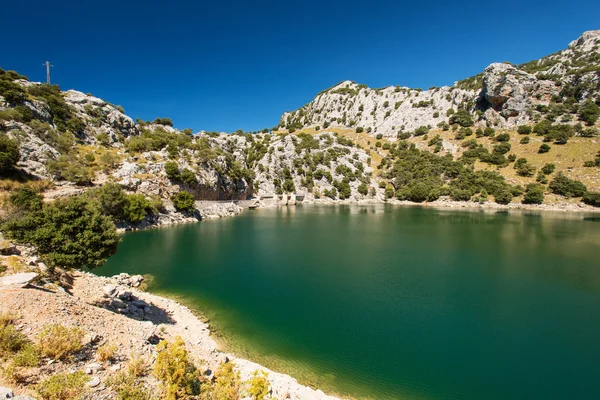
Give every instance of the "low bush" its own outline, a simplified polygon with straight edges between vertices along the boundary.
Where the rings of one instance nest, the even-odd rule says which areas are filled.
[[[138,380],[136,376],[130,373],[120,372],[109,377],[107,384],[116,394],[117,400],[151,400],[158,399],[153,394],[151,390],[145,387],[144,383]]]
[[[240,374],[233,369],[233,364],[230,362],[228,363],[221,364],[215,373],[216,381],[211,385],[203,388],[208,396],[209,399],[230,400],[235,400],[239,399],[242,392]],[[262,383],[259,382],[257,386],[257,390],[263,390]]]
[[[587,191],[587,187],[580,181],[571,179],[567,177],[561,172],[559,172],[550,183],[549,186],[550,189],[554,194],[558,194],[567,197],[580,197],[584,196]]]
[[[529,135],[532,131],[532,130],[531,126],[527,125],[521,125],[523,126],[519,126],[517,130],[518,133],[524,135]]]
[[[586,204],[596,207],[600,207],[600,192],[587,192],[583,197],[583,202]]]
[[[544,153],[549,152],[549,151],[551,148],[552,147],[545,143],[543,143],[538,150],[538,153]]]
[[[553,173],[555,169],[555,164],[553,163],[546,163],[541,169],[541,170],[544,174],[549,175]]]
[[[43,355],[57,360],[64,360],[72,357],[77,352],[82,349],[82,341],[84,333],[79,327],[66,327],[59,324],[55,324],[44,327],[40,333],[38,338],[40,351],[41,351]]]
[[[248,382],[249,387],[247,391],[250,397],[254,400],[262,400],[266,398],[269,394],[269,384],[267,380],[268,376],[267,372],[261,371],[254,371],[251,378]]]
[[[63,373],[52,376],[39,383],[36,387],[36,389],[42,400],[63,400],[82,399],[86,391],[86,384],[89,380],[89,377],[82,371],[71,373]]]
[[[17,141],[11,139],[5,134],[0,134],[0,176],[4,176],[9,173],[15,169],[16,165],[20,158],[20,154],[19,147]]]

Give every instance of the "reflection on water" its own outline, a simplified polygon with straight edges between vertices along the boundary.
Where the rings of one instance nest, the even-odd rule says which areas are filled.
[[[600,242],[600,231],[593,215],[563,213],[438,210],[417,207],[364,206],[301,206],[245,212],[236,218],[128,234],[117,253],[100,272],[107,275],[122,271],[155,275],[153,290],[180,295],[207,312],[213,324],[260,361],[275,362],[282,368],[290,367],[327,387],[358,396],[369,394],[373,398],[496,399],[537,399],[600,398],[600,379],[597,361],[600,357],[600,266],[597,259]]]

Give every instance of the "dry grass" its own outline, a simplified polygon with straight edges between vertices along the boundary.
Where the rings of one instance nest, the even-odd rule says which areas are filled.
[[[115,360],[117,355],[117,346],[113,344],[108,344],[108,343],[101,346],[99,347],[97,351],[97,357],[100,362],[105,363],[110,362]]]
[[[20,256],[12,255],[11,256],[3,257],[2,264],[5,268],[5,273],[10,274],[26,272],[33,270],[33,267],[28,266],[23,260]]]
[[[149,365],[145,358],[139,355],[132,355],[127,365],[127,370],[129,374],[135,377],[141,377],[147,375],[148,371]]]
[[[93,161],[87,161],[89,167],[94,171],[108,171],[116,165],[120,163],[124,157],[122,153],[118,149],[101,147],[88,145],[80,145],[76,146],[77,157],[85,160],[88,155],[93,156]]]
[[[496,135],[505,132],[510,134],[511,151],[507,154],[515,154],[517,158],[525,158],[538,170],[548,163],[554,163],[556,167],[554,174],[561,171],[570,178],[580,180],[592,191],[600,191],[600,169],[596,168],[584,167],[583,163],[594,159],[595,155],[600,151],[600,138],[588,138],[576,137],[569,139],[568,143],[563,145],[550,144],[551,150],[546,153],[538,153],[538,149],[543,142],[543,137],[533,134],[529,135],[531,141],[527,144],[520,144],[520,140],[524,137],[513,130],[497,130]],[[535,182],[535,177],[524,177],[517,175],[512,163],[500,169],[496,166],[478,161],[474,164],[476,169],[496,170],[502,174],[510,183],[523,185]],[[427,146],[427,141],[436,135],[440,135],[444,141],[448,141],[456,145],[458,149],[458,158],[464,150],[461,146],[462,141],[454,140],[456,132],[433,130],[427,135],[427,139],[420,137],[413,137],[408,140],[417,144],[419,148],[433,149]],[[474,139],[490,151],[495,143],[493,138],[484,137],[477,138],[473,135],[468,137],[464,140]]]
[[[49,180],[34,180],[23,182],[18,181],[10,179],[0,179],[0,190],[9,192],[14,191],[24,186],[28,186],[40,193],[53,188],[55,186],[53,181]]]

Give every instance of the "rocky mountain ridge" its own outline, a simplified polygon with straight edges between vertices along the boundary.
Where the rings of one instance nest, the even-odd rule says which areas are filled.
[[[423,126],[431,128],[458,123],[454,113],[464,109],[474,122],[470,125],[480,127],[510,128],[539,121],[555,111],[566,111],[577,114],[579,108],[588,101],[597,101],[600,88],[600,30],[585,32],[566,49],[546,57],[517,66],[507,63],[494,63],[487,67],[483,73],[448,86],[423,90],[397,86],[375,89],[349,81],[342,82],[320,93],[310,102],[296,111],[283,113],[279,125],[280,129],[291,131],[309,127],[317,128],[340,127],[364,130],[374,136],[380,133],[384,137],[393,137],[414,131]],[[565,117],[563,122],[576,124],[579,119],[574,115],[569,120]]]

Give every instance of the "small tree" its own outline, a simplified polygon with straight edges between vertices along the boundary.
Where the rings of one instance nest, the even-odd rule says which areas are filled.
[[[118,184],[109,182],[105,184],[100,188],[93,191],[93,196],[100,204],[101,209],[116,220],[121,220],[124,216],[124,210],[128,202],[126,194]]]
[[[132,194],[127,197],[127,201],[123,211],[125,219],[133,223],[139,223],[146,217],[148,209],[150,209],[150,203],[143,194]]]
[[[542,204],[544,200],[544,189],[542,185],[538,184],[530,184],[526,186],[525,194],[523,201],[524,204]]]
[[[495,194],[494,199],[495,197],[495,202],[499,204],[509,204],[512,200],[513,196],[511,191],[508,187],[506,188],[501,189]]]
[[[192,212],[195,208],[195,202],[194,198],[192,194],[186,191],[180,191],[171,197],[171,202],[172,200],[174,206],[177,211],[188,212]]]
[[[31,244],[37,247],[39,253],[49,267],[82,268],[86,267],[91,268],[102,266],[107,258],[116,252],[120,239],[112,221],[98,205],[84,196],[74,196],[64,200],[60,199],[51,204],[45,205],[41,211],[29,213],[22,218],[9,220],[2,228],[12,239],[18,242]]]

